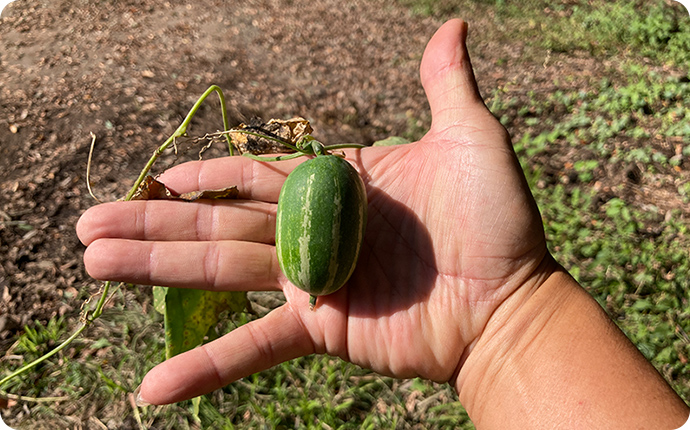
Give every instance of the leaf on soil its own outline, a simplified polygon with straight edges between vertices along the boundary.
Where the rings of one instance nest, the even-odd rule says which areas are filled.
[[[217,190],[207,190],[197,191],[179,194],[170,189],[161,182],[150,176],[146,176],[133,196],[131,200],[175,200],[191,202],[201,199],[234,199],[238,197],[239,192],[236,186],[226,188]]]

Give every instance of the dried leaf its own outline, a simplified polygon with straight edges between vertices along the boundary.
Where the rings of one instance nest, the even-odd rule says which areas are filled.
[[[131,200],[177,200],[191,202],[201,199],[236,199],[239,193],[236,186],[226,188],[217,190],[205,190],[179,194],[168,188],[161,182],[150,176],[146,176],[133,196]]]
[[[210,190],[198,191],[180,194],[176,199],[182,200],[190,202],[201,199],[236,199],[239,193],[237,187],[231,187],[218,190]]]
[[[267,123],[263,123],[261,119],[257,118],[252,119],[248,125],[244,124],[240,124],[237,128],[229,132],[230,137],[241,153],[248,152],[257,155],[263,154],[286,153],[294,152],[295,151],[282,144],[274,140],[252,134],[243,133],[243,131],[254,133],[283,141],[295,146],[300,139],[306,135],[311,134],[313,130],[308,120],[300,117],[296,117],[291,119],[285,120],[271,119]]]
[[[173,196],[173,193],[162,183],[158,181],[151,176],[146,176],[131,199],[134,200],[146,200],[167,199]]]

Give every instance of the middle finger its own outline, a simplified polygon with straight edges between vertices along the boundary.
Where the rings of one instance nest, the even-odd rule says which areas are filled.
[[[266,244],[238,241],[186,242],[168,242],[115,239],[101,239],[92,243],[85,251],[84,260],[87,271],[95,279],[116,281],[142,285],[162,285],[172,287],[226,291],[273,290],[280,289],[283,282],[283,276],[278,263],[274,247]]]

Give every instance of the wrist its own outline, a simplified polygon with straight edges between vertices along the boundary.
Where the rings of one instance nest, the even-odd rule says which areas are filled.
[[[670,428],[677,428],[687,417],[687,408],[654,369],[611,321],[595,300],[561,267],[548,255],[539,269],[495,311],[458,374],[456,387],[460,399],[478,428]]]
[[[506,383],[517,384],[522,377],[515,374],[524,367],[523,358],[530,360],[530,356],[525,357],[533,347],[533,343],[545,334],[551,319],[558,308],[567,306],[573,292],[565,278],[569,276],[555,261],[549,254],[529,279],[499,306],[488,321],[482,333],[478,338],[458,375],[455,386],[460,399],[477,426],[479,421],[486,422],[491,418],[488,408],[503,407],[500,403],[490,399],[502,399]],[[556,297],[560,297],[560,303],[556,303]],[[557,293],[557,289],[564,290]]]

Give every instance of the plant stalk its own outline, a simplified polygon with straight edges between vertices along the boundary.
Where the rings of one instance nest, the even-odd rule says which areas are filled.
[[[27,371],[50,358],[62,350],[67,346],[83,332],[92,320],[87,321],[82,323],[78,329],[73,334],[57,347],[41,357],[23,366],[1,380],[0,381],[0,386],[4,385],[7,382],[17,376]]]
[[[126,201],[130,201],[143,181],[155,162],[159,157],[176,139],[185,135],[190,122],[205,99],[214,91],[218,94],[221,106],[224,132],[227,132],[229,128],[225,99],[221,89],[216,85],[211,85],[195,103],[183,121],[177,129],[153,154],[128,193],[124,199]],[[230,155],[235,155],[229,135],[225,133],[228,144]]]

